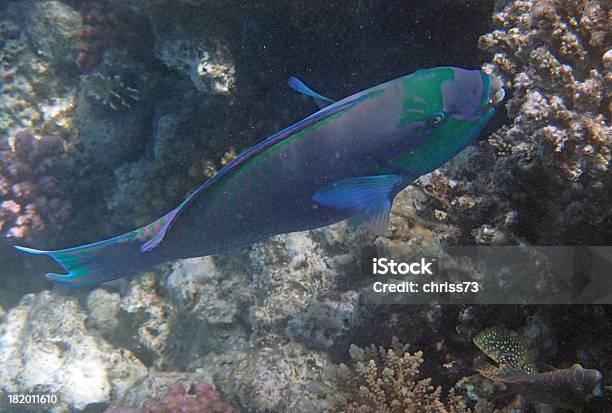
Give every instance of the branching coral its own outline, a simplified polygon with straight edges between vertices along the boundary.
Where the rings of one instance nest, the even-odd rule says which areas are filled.
[[[333,411],[342,412],[371,413],[463,413],[472,411],[467,407],[466,400],[451,389],[445,399],[442,398],[442,388],[433,386],[431,378],[419,379],[420,370],[423,360],[423,352],[408,353],[408,345],[403,345],[394,337],[391,348],[376,347],[372,345],[364,349],[352,345],[349,352],[354,362],[351,367],[344,364],[339,365],[335,374],[335,380],[340,387],[338,395],[333,396]]]
[[[5,141],[0,141],[0,234],[5,237],[31,241],[45,230],[58,229],[70,217],[71,207],[70,201],[63,198],[61,190],[58,184],[58,177],[65,171],[66,164],[62,157],[64,151],[62,142],[58,139],[49,135],[37,140],[30,132],[22,131],[15,134],[12,147]]]

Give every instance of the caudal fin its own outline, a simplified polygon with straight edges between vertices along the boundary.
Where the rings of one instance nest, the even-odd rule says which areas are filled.
[[[45,255],[51,257],[64,268],[67,274],[47,273],[46,278],[55,283],[68,286],[86,286],[114,280],[140,271],[164,261],[160,253],[154,249],[159,243],[168,228],[168,221],[173,211],[151,224],[139,229],[107,240],[66,249],[50,251],[38,250],[21,246],[15,246],[16,249],[35,255]]]

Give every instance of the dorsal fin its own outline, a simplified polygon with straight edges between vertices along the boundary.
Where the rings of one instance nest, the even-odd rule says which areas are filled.
[[[558,369],[558,368],[548,364],[540,362],[537,362],[535,363],[537,367],[539,372],[548,372],[553,371]]]
[[[510,330],[494,327],[485,330],[476,335],[473,340],[474,344],[485,354],[497,363],[501,370],[522,371],[528,374],[536,374],[537,370],[531,354],[525,341]]]
[[[346,101],[331,105],[272,135],[243,152],[206,181],[176,208],[171,211],[159,220],[149,225],[153,225],[161,220],[165,220],[156,230],[152,238],[147,240],[140,248],[140,252],[150,252],[159,246],[174,221],[180,214],[191,202],[197,196],[219,179],[237,167],[261,152],[293,134],[329,117],[349,109],[358,102],[368,98],[368,95],[362,95]]]
[[[291,76],[288,80],[288,85],[293,89],[300,93],[305,94],[312,97],[320,108],[322,108],[334,103],[334,101],[314,91],[298,78]]]
[[[140,252],[149,252],[156,248],[162,241],[173,220],[183,206],[184,202],[176,208],[154,222],[136,231],[138,233],[144,231],[144,236],[150,236],[151,238],[146,241],[140,248]]]

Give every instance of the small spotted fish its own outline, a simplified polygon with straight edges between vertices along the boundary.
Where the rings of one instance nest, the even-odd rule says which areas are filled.
[[[585,404],[594,396],[602,396],[601,384],[602,374],[596,369],[583,369],[578,363],[567,369],[555,369],[545,372],[538,372],[536,365],[524,340],[513,332],[497,327],[484,330],[474,337],[473,342],[480,350],[494,361],[495,365],[480,359],[475,362],[475,368],[479,373],[490,380],[503,382],[518,387],[520,393],[530,402],[545,404],[556,407],[568,408],[578,412],[583,411]]]

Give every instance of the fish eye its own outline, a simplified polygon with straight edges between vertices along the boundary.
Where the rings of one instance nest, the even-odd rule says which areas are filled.
[[[430,117],[430,121],[432,125],[439,125],[444,120],[445,116],[443,112],[436,112]]]
[[[504,89],[497,89],[493,94],[490,99],[489,102],[489,104],[494,104],[498,103],[503,100],[504,96],[505,98],[505,93]]]

